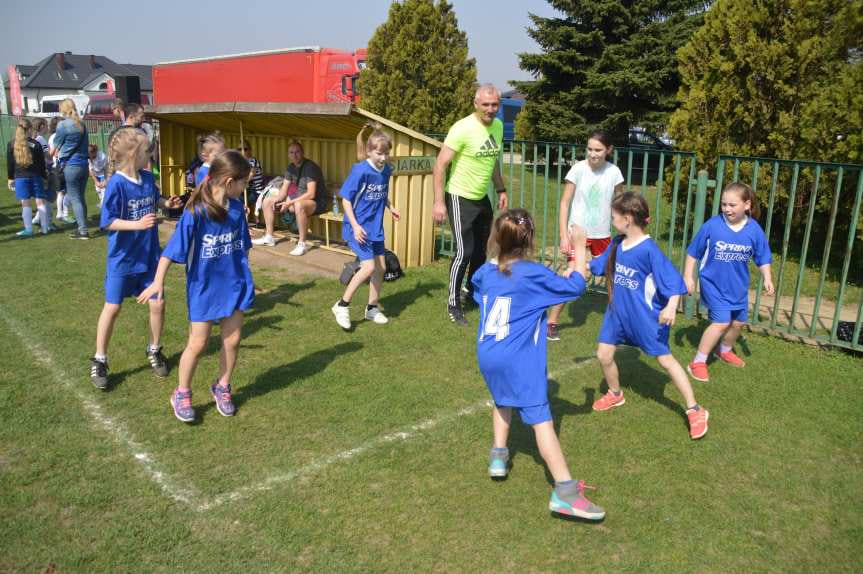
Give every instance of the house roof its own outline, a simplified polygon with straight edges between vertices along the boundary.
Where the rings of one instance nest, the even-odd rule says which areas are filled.
[[[345,140],[353,141],[358,131],[371,119],[392,130],[436,147],[441,147],[441,142],[382,117],[347,103],[271,103],[249,102],[225,102],[220,103],[182,104],[146,107],[148,114],[155,118],[167,120],[186,125],[202,131],[237,132],[241,121],[246,132],[273,135],[296,136],[300,134],[315,138]]]
[[[131,75],[140,77],[140,90],[152,91],[152,67],[147,65],[125,64],[119,64],[104,56],[73,54],[69,52],[51,54],[33,66],[17,66],[19,72],[25,75],[25,70],[31,69],[30,74],[21,83],[21,88],[81,89],[98,74],[107,74],[113,77]]]

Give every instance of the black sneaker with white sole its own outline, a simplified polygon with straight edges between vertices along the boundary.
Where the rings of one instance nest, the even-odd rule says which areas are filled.
[[[95,357],[90,359],[91,363],[90,378],[92,384],[97,388],[103,390],[108,389],[108,363],[98,360]]]
[[[163,354],[161,345],[153,351],[147,350],[147,358],[156,375],[161,378],[167,377],[169,370],[167,364],[166,358]]]
[[[467,326],[468,322],[464,316],[462,309],[458,306],[449,306],[448,311],[450,320],[460,326]]]

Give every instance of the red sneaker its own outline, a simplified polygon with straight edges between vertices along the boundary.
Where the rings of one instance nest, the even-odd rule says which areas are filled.
[[[709,382],[709,378],[707,366],[706,362],[696,362],[692,361],[687,366],[687,371],[693,379],[703,382]]]
[[[738,367],[745,367],[745,362],[731,350],[727,352],[723,353],[718,351],[715,353],[718,358],[723,361],[733,366]]]
[[[690,429],[690,435],[691,439],[698,439],[704,436],[708,430],[708,423],[709,413],[705,408],[701,407],[697,411],[693,410],[688,410],[687,413]]]
[[[593,410],[598,411],[605,411],[618,406],[625,404],[625,400],[622,389],[619,395],[616,395],[610,390],[593,404]]]

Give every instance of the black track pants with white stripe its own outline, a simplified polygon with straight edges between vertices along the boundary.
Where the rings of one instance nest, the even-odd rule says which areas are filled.
[[[456,306],[459,302],[459,291],[464,279],[465,271],[469,268],[467,280],[469,289],[472,275],[486,260],[486,248],[493,220],[493,211],[490,199],[486,196],[479,200],[472,200],[446,193],[445,199],[456,248],[456,252],[451,264],[449,280],[449,291],[448,302],[449,306]]]

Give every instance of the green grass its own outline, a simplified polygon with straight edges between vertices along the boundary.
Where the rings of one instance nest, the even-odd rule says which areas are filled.
[[[217,336],[200,363],[194,386],[200,424],[186,426],[173,418],[167,401],[177,373],[158,381],[145,364],[146,309],[127,301],[109,349],[114,390],[101,394],[86,380],[102,298],[105,237],[79,243],[59,234],[17,241],[19,210],[7,194],[0,201],[0,241],[5,269],[0,280],[0,315],[5,344],[0,349],[0,391],[4,420],[0,428],[0,533],[0,572],[39,572],[53,564],[58,572],[359,572],[598,571],[643,572],[860,572],[863,537],[861,454],[861,358],[750,334],[740,346],[749,365],[744,371],[716,365],[710,385],[696,385],[696,398],[711,411],[711,431],[701,442],[690,442],[677,393],[656,363],[627,348],[618,353],[627,406],[607,413],[592,413],[590,405],[606,387],[592,355],[605,301],[593,295],[567,308],[561,342],[550,346],[552,410],[574,475],[600,487],[591,497],[609,512],[600,525],[557,519],[545,510],[550,487],[530,430],[515,422],[512,435],[513,471],[508,481],[492,483],[484,473],[491,432],[487,408],[458,417],[458,411],[489,398],[475,361],[476,310],[468,311],[470,329],[458,329],[445,318],[446,261],[409,272],[404,279],[385,285],[382,302],[392,321],[387,327],[361,323],[349,334],[336,327],[328,307],[342,292],[337,280],[285,280],[274,270],[254,273],[265,292],[247,317],[234,385],[238,416],[228,420],[217,415],[205,388],[217,371]],[[95,402],[151,454],[158,468],[196,495],[195,505],[278,476],[295,475],[247,497],[203,511],[168,498],[123,445],[89,417],[81,398]],[[182,272],[175,267],[169,275],[165,351],[175,367],[187,330]],[[673,351],[681,362],[690,358],[702,325],[681,320],[672,332]],[[31,353],[34,340],[55,368],[49,370]],[[367,445],[372,446],[340,461],[334,456]],[[417,429],[422,420],[440,423]]]

